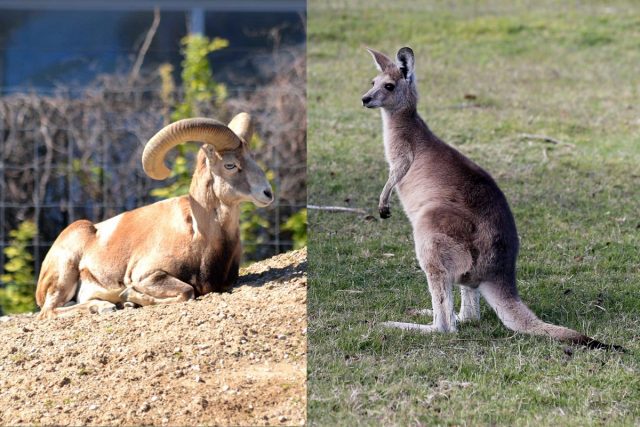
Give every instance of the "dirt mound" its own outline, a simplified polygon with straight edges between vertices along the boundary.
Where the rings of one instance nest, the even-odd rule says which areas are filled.
[[[73,318],[39,321],[32,316],[5,317],[0,320],[0,425],[237,425],[302,425],[306,420],[306,248],[256,263],[241,271],[239,283],[230,293],[210,294],[186,303],[124,310],[103,315],[78,316]]]

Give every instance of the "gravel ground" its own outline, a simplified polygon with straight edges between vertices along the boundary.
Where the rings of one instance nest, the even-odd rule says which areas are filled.
[[[306,417],[306,248],[256,263],[241,271],[240,283],[229,293],[208,295],[186,303],[130,309],[102,315],[85,315],[71,318],[39,321],[30,315],[0,318],[0,425],[303,425]]]

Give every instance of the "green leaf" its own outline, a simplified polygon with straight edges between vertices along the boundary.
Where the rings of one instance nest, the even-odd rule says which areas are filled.
[[[23,221],[17,229],[11,230],[9,234],[12,238],[9,246],[5,248],[4,252],[7,258],[4,268],[5,274],[1,275],[0,279],[5,285],[4,289],[0,289],[0,302],[5,312],[10,313],[29,312],[35,310],[34,288],[35,282],[33,262],[33,257],[27,248],[29,244],[38,231],[35,223],[31,221]]]

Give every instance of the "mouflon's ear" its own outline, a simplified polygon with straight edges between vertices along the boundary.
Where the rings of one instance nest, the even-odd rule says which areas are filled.
[[[414,58],[414,54],[411,48],[407,47],[402,47],[398,52],[396,58],[396,63],[406,80],[413,81],[414,73],[414,65],[415,63]]]
[[[394,65],[393,61],[385,55],[372,49],[366,48],[368,52],[372,55],[378,71],[383,72],[390,67]]]

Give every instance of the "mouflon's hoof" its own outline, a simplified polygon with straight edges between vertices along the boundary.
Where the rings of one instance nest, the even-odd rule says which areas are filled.
[[[122,302],[127,302],[130,296],[132,289],[131,287],[126,287],[119,295],[119,297],[124,301]]]

